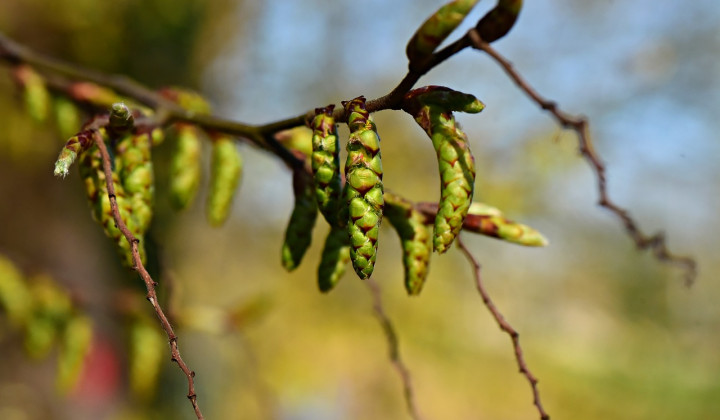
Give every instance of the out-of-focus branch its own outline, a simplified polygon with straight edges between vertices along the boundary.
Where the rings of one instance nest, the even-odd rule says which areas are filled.
[[[416,403],[415,393],[412,384],[410,371],[402,360],[399,349],[399,344],[397,334],[391,321],[385,312],[382,303],[380,286],[372,277],[365,280],[364,281],[371,294],[373,305],[373,310],[383,330],[388,346],[389,354],[389,358],[393,366],[398,373],[402,382],[404,394],[408,411],[411,417],[415,420],[423,420]]]
[[[525,93],[542,109],[550,113],[560,126],[571,129],[577,133],[580,152],[596,174],[599,197],[599,205],[609,210],[623,223],[625,230],[640,250],[649,249],[658,260],[680,266],[685,269],[685,282],[687,286],[691,286],[697,275],[697,264],[693,258],[676,255],[668,251],[665,238],[661,232],[650,236],[643,232],[636,221],[632,218],[627,210],[619,206],[612,201],[607,190],[607,182],[604,164],[595,150],[590,133],[588,119],[582,116],[573,116],[561,110],[556,102],[543,98],[520,74],[514,67],[512,63],[498,52],[487,42],[482,39],[476,30],[472,28],[467,35],[471,41],[473,48],[484,52],[499,64],[514,83]]]
[[[481,276],[481,266],[463,242],[461,237],[457,237],[457,243],[459,247],[473,267],[474,277],[477,289],[486,307],[491,313],[501,330],[509,335],[512,341],[515,357],[521,374],[526,377],[531,386],[533,395],[533,402],[539,412],[541,420],[549,420],[550,416],[544,409],[541,402],[539,391],[537,386],[538,380],[530,371],[524,358],[522,349],[519,340],[519,334],[509,323],[495,305],[484,286]]]
[[[178,346],[177,337],[171,325],[159,304],[155,288],[157,284],[153,280],[143,265],[138,250],[139,241],[130,231],[121,217],[115,195],[110,157],[102,136],[95,131],[94,139],[101,153],[103,170],[105,174],[107,189],[114,221],[119,229],[131,245],[131,251],[135,270],[144,282],[147,290],[146,298],[152,305],[164,331],[166,332],[171,350],[171,359],[176,362],[187,378],[188,384],[188,397],[199,420],[204,419],[197,402],[197,398],[194,387],[194,371],[191,371],[181,357]]]

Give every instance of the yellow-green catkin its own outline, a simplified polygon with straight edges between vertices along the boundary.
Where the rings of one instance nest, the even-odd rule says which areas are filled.
[[[429,86],[411,91],[406,95],[403,109],[412,115],[416,121],[426,132],[431,139],[436,152],[441,181],[440,198],[434,226],[433,244],[436,252],[443,253],[448,249],[461,229],[473,197],[475,174],[474,159],[469,148],[467,137],[456,122],[452,111],[460,111],[473,113],[480,112],[485,106],[473,96],[442,87],[436,86]]]
[[[241,179],[243,163],[242,158],[236,147],[233,137],[222,135],[213,136],[211,166],[211,171],[210,184],[206,207],[206,213],[208,221],[212,226],[221,226],[228,218],[234,197]]]
[[[476,202],[471,205],[463,227],[464,230],[485,235],[521,245],[537,247],[548,245],[548,241],[540,232],[529,226],[506,219],[501,211],[488,205]]]
[[[167,341],[161,330],[150,319],[138,318],[132,320],[129,329],[129,335],[128,339],[129,347],[128,359],[129,363],[129,376],[130,388],[134,395],[144,401],[151,400],[157,389],[158,378],[167,349]]]
[[[350,254],[354,270],[361,279],[368,279],[373,272],[377,254],[379,229],[381,224],[384,204],[382,178],[383,174],[380,149],[380,140],[374,122],[365,107],[365,98],[361,96],[350,101],[343,102],[351,133],[347,146],[348,155],[345,167],[346,179],[344,194],[348,217],[347,228],[351,246]]]
[[[30,292],[33,297],[33,311],[25,326],[25,349],[30,356],[40,358],[46,356],[56,341],[61,325],[68,319],[72,312],[72,303],[67,293],[59,288],[54,281],[46,276],[39,276],[31,280]]]
[[[80,111],[74,103],[65,97],[61,96],[57,96],[53,98],[53,108],[57,130],[61,139],[67,139],[74,135],[78,130],[81,125],[82,116]]]
[[[74,315],[67,322],[62,332],[57,362],[56,388],[60,391],[64,393],[70,392],[76,385],[83,368],[85,359],[90,350],[93,336],[93,330],[92,321],[87,316],[81,315]]]
[[[317,215],[317,205],[314,192],[313,181],[303,169],[296,169],[293,174],[294,207],[286,229],[281,255],[281,261],[283,266],[286,270],[291,271],[297,268],[310,245],[312,237],[312,231],[316,221]]]
[[[332,227],[327,237],[322,251],[320,263],[318,267],[318,287],[321,292],[326,293],[333,289],[343,276],[347,265],[350,261],[350,247],[348,235],[344,228]]]
[[[80,174],[86,188],[86,192],[94,220],[102,226],[106,235],[114,241],[122,258],[123,264],[132,268],[134,264],[131,253],[131,245],[116,225],[112,212],[105,175],[102,166],[101,155],[97,146],[93,145],[90,149],[81,154],[79,164]],[[145,263],[145,251],[143,237],[143,232],[140,225],[134,216],[132,202],[126,193],[117,170],[112,173],[116,200],[121,218],[134,236],[139,240],[138,249],[142,262]],[[96,135],[103,135],[104,129]]]
[[[34,121],[41,123],[46,121],[49,111],[51,101],[51,97],[46,85],[45,79],[31,67],[27,65],[17,65],[14,70],[14,76],[18,84],[22,90],[23,99],[26,111]]]
[[[396,195],[385,192],[385,215],[399,236],[403,253],[403,261],[405,276],[405,287],[408,295],[418,295],[421,291],[427,277],[432,249],[432,236],[425,223],[426,217],[414,208],[411,203]]]
[[[176,143],[171,163],[170,174],[170,196],[171,202],[176,209],[184,209],[188,207],[194,199],[198,190],[201,178],[201,162],[202,134],[199,128],[195,126],[182,123],[177,123],[174,128],[174,132]]]
[[[454,0],[444,5],[440,8],[421,25],[410,40],[406,48],[406,54],[410,62],[420,62],[428,58],[453,30],[460,24],[475,5],[478,0]]]
[[[342,185],[339,164],[339,150],[337,128],[332,114],[335,105],[329,105],[328,107],[315,109],[315,116],[311,122],[312,134],[312,145],[311,166],[314,176],[316,197],[320,211],[331,226],[344,225],[346,221],[340,222],[338,211],[341,199]]]
[[[31,314],[33,306],[33,299],[24,277],[17,267],[10,260],[4,256],[0,254],[0,307],[5,313],[12,326],[18,327],[22,325],[27,321]]]
[[[514,25],[523,6],[523,0],[499,0],[497,5],[482,18],[478,22],[476,26],[477,31],[482,40],[489,43],[497,40],[505,36],[511,29]]]

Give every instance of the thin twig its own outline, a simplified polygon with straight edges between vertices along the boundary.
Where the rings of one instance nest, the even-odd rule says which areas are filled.
[[[481,273],[481,267],[478,261],[474,257],[464,243],[461,237],[457,237],[457,244],[473,267],[476,286],[484,304],[491,313],[501,330],[508,334],[511,338],[516,360],[521,374],[526,377],[531,386],[533,395],[533,402],[539,412],[541,420],[548,420],[551,418],[544,409],[542,405],[538,388],[538,380],[530,371],[524,358],[522,349],[519,340],[519,333],[505,319],[490,297],[482,282]]]
[[[676,255],[668,251],[665,238],[663,234],[646,235],[639,227],[638,223],[632,218],[627,210],[617,205],[611,200],[607,191],[607,183],[605,167],[594,148],[590,133],[588,119],[582,116],[574,116],[560,110],[556,102],[543,98],[520,74],[514,67],[512,63],[498,52],[488,43],[482,40],[476,30],[472,29],[467,34],[474,48],[486,53],[499,64],[516,85],[542,109],[552,114],[558,124],[565,128],[569,128],[575,131],[578,137],[579,147],[580,152],[596,174],[599,197],[599,205],[607,209],[619,218],[628,234],[640,250],[648,249],[660,261],[684,267],[685,271],[685,282],[687,286],[691,286],[697,275],[697,264],[693,258]]]
[[[188,392],[187,396],[192,405],[198,420],[204,419],[197,402],[197,398],[194,387],[194,379],[195,373],[189,369],[180,354],[177,342],[177,337],[172,327],[158,301],[155,289],[156,285],[142,263],[138,249],[139,240],[128,229],[120,214],[116,199],[109,154],[103,139],[99,133],[95,132],[94,138],[102,157],[102,164],[105,175],[107,188],[113,216],[116,225],[131,245],[131,251],[134,264],[133,268],[139,275],[144,282],[147,290],[146,298],[152,305],[164,331],[166,332],[171,350],[171,360],[176,362],[187,378],[188,384]]]
[[[365,283],[371,293],[374,312],[382,328],[388,344],[389,358],[393,366],[398,373],[401,379],[408,412],[414,420],[423,420],[416,403],[415,393],[412,384],[410,371],[402,360],[399,349],[399,343],[396,331],[391,321],[385,312],[382,303],[380,286],[373,278],[365,279]]]

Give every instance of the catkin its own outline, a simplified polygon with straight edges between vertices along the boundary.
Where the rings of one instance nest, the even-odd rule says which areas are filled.
[[[345,272],[345,268],[350,260],[350,249],[349,240],[345,229],[337,227],[333,227],[328,234],[322,252],[321,261],[318,267],[318,287],[321,292],[326,293],[333,289]]]
[[[369,278],[373,271],[377,255],[378,235],[384,205],[382,175],[383,175],[380,150],[380,139],[370,115],[365,108],[365,98],[361,96],[348,102],[343,102],[351,133],[347,146],[348,155],[345,167],[346,175],[346,183],[344,191],[344,197],[347,204],[348,222],[347,230],[351,245],[350,254],[354,269],[361,279]]]
[[[122,233],[117,227],[112,213],[105,175],[103,170],[100,150],[94,145],[80,155],[79,169],[86,188],[86,192],[94,220],[103,227],[105,234],[115,242],[119,252],[123,258],[123,263],[130,268],[134,265],[131,253],[131,246]],[[140,228],[140,224],[136,221],[133,211],[131,200],[127,195],[117,172],[112,172],[115,191],[115,197],[121,217],[132,234],[139,240],[138,248],[142,261],[145,262],[145,253],[143,237],[143,233]],[[104,135],[104,129],[96,135]]]
[[[317,217],[317,206],[314,194],[312,180],[301,168],[293,172],[294,207],[286,229],[284,242],[282,247],[281,258],[282,265],[286,270],[291,271],[298,267],[311,242],[312,231]]]
[[[413,208],[412,204],[396,195],[385,192],[385,215],[399,236],[403,253],[403,261],[405,276],[405,287],[408,295],[416,295],[420,293],[427,277],[430,258],[432,251],[432,237],[425,223],[425,216]]]
[[[406,48],[406,54],[410,62],[419,62],[429,57],[444,40],[464,19],[479,0],[455,0],[444,5],[440,8],[421,25],[410,40]]]
[[[465,222],[463,228],[468,231],[482,234],[525,246],[546,246],[548,243],[547,239],[539,232],[532,227],[506,219],[500,210],[484,204],[475,202],[471,205]]]
[[[186,209],[195,198],[200,183],[201,175],[201,134],[200,129],[192,125],[181,123],[176,123],[174,132],[176,136],[176,147],[172,158],[170,172],[170,196],[171,202],[176,209]]]
[[[448,249],[461,229],[472,200],[475,176],[474,160],[468,145],[467,137],[457,124],[452,113],[454,110],[466,112],[480,112],[485,106],[472,96],[443,87],[431,86],[411,91],[406,95],[403,109],[410,113],[430,137],[437,156],[441,182],[441,195],[434,225],[433,243],[435,251],[442,253]]]
[[[206,210],[207,219],[212,226],[221,226],[226,220],[229,214],[231,207],[241,176],[243,163],[241,155],[237,151],[233,138],[223,135],[218,135],[213,139],[211,163],[211,175],[209,191],[207,199]]]
[[[478,22],[476,26],[477,31],[482,40],[489,43],[497,40],[505,36],[514,25],[521,10],[523,5],[523,0],[499,0],[497,6],[491,10],[482,18]]]
[[[329,105],[328,107],[315,109],[316,114],[310,125],[313,130],[312,139],[312,146],[311,165],[314,176],[315,192],[319,210],[331,226],[338,225],[338,207],[340,200],[342,186],[339,165],[339,150],[336,124],[332,116],[334,105]]]

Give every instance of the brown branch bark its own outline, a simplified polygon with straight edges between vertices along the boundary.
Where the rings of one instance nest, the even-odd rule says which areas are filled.
[[[588,118],[581,116],[574,116],[561,110],[556,102],[544,98],[528,83],[514,67],[512,63],[493,48],[489,43],[482,40],[476,29],[471,29],[466,36],[471,40],[472,47],[487,54],[498,63],[517,87],[542,109],[550,113],[560,126],[571,129],[577,133],[580,153],[590,166],[597,178],[597,188],[599,195],[599,205],[607,209],[619,219],[638,249],[643,250],[647,249],[660,261],[680,266],[685,269],[685,285],[691,286],[697,275],[697,265],[694,259],[689,257],[676,255],[668,251],[665,236],[661,232],[650,236],[644,233],[629,212],[612,201],[608,192],[605,166],[594,148],[590,132]]]
[[[511,339],[516,360],[518,365],[519,371],[527,380],[532,388],[533,402],[537,409],[541,420],[549,420],[550,416],[544,409],[542,405],[538,388],[538,380],[530,371],[524,358],[523,352],[519,340],[519,334],[504,317],[492,300],[482,281],[481,272],[481,266],[463,242],[461,237],[457,237],[457,242],[458,246],[467,258],[473,267],[475,283],[478,291],[486,307],[489,311],[502,331],[508,334]]]
[[[388,344],[389,358],[393,366],[398,373],[402,382],[404,395],[408,411],[411,417],[415,420],[422,420],[423,418],[417,406],[414,389],[412,385],[411,376],[410,372],[401,357],[399,349],[399,343],[396,331],[391,321],[385,312],[382,303],[380,286],[372,277],[364,281],[371,294],[373,305],[373,310],[383,330],[386,340]]]
[[[113,216],[116,225],[131,245],[131,249],[134,265],[133,269],[137,272],[145,284],[147,292],[146,298],[151,303],[164,331],[166,332],[171,350],[171,360],[177,363],[179,367],[186,376],[188,384],[188,392],[187,397],[192,405],[198,420],[204,419],[197,402],[197,397],[194,387],[194,371],[190,370],[182,358],[178,347],[177,336],[159,303],[155,289],[156,285],[142,263],[138,249],[139,240],[132,234],[121,217],[115,195],[110,157],[102,136],[95,131],[94,139],[101,153],[103,170],[105,174],[107,188]]]

